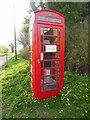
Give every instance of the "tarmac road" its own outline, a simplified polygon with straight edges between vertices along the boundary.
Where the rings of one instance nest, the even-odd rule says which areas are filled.
[[[6,61],[6,56],[0,56],[0,70],[5,63]],[[8,60],[14,56],[15,55],[10,55],[12,56],[8,56]]]

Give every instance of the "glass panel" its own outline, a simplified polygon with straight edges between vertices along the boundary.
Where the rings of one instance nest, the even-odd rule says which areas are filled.
[[[43,36],[41,34],[41,44],[43,44]]]
[[[57,88],[56,87],[56,76],[50,76],[45,78],[44,79],[44,90],[49,90]]]
[[[43,44],[41,44],[41,52],[43,52]]]
[[[44,78],[44,90],[46,91],[47,90],[56,89],[56,76],[52,76]],[[41,77],[41,91],[43,91],[43,77]]]
[[[60,58],[60,45],[58,45],[58,58]]]
[[[55,59],[57,58],[57,53],[44,53],[44,60],[49,60],[52,59],[50,60]]]
[[[43,75],[43,69],[41,69],[41,78]]]
[[[44,36],[44,44],[56,44],[57,42],[57,38],[56,37]]]
[[[57,29],[49,28],[44,28],[44,35],[52,35],[57,36]]]
[[[41,28],[41,52],[43,52],[43,28]],[[41,53],[41,55],[42,55],[42,54]]]
[[[41,61],[41,69],[43,66],[43,61]]]
[[[41,35],[43,35],[43,28],[41,28]]]
[[[60,28],[59,30],[59,45],[60,43]]]
[[[54,68],[48,67],[50,68],[45,67],[47,68],[44,68],[44,76],[47,76],[51,74],[51,75],[56,74],[56,67]]]
[[[59,81],[60,77],[59,79],[60,68],[59,70],[60,66],[60,28],[59,31],[59,39],[58,52],[58,86],[57,86],[59,89]]]
[[[41,78],[41,91],[43,91],[43,78]]]
[[[41,53],[41,62],[43,59],[43,53]]]
[[[57,61],[55,60],[53,61],[44,61],[44,67],[53,67],[57,66]]]
[[[59,35],[58,45],[57,42],[57,29],[49,28],[45,28],[41,28],[41,69],[42,67],[41,72],[41,91],[43,91],[43,86],[44,86],[44,90],[47,90],[56,89],[56,82],[57,76],[58,78],[58,85],[57,87],[59,87],[59,74],[58,76],[59,69],[59,59],[57,62],[57,60],[59,57],[59,55],[57,55],[57,44],[58,46],[58,53],[60,50],[60,28],[58,33]],[[44,36],[43,33],[43,29],[44,29]],[[43,40],[43,36],[44,38],[44,43]],[[44,66],[43,67],[43,63],[44,61]],[[43,50],[43,46],[44,44],[44,48]],[[58,69],[57,67],[58,64]],[[44,56],[44,60],[43,59]],[[44,81],[44,85],[43,84]]]

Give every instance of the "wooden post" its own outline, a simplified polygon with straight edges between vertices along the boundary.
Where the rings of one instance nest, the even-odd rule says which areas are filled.
[[[15,50],[15,60],[17,60],[17,55],[16,42],[16,31],[15,18],[15,1],[13,5],[14,11],[14,38]]]

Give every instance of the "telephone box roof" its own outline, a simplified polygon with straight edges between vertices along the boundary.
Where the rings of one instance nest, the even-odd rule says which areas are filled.
[[[33,13],[45,12],[50,12],[55,13],[65,18],[65,16],[60,13],[53,10],[45,9],[41,9],[43,10],[37,10]]]

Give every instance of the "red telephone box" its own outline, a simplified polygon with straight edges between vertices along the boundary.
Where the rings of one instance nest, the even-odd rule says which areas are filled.
[[[52,97],[53,96],[57,96],[59,91],[63,88],[64,69],[64,48],[65,30],[65,22],[64,24],[65,17],[61,14],[55,11],[51,10],[38,10],[31,14],[29,24],[30,25],[29,30],[29,57],[30,83],[31,88],[33,93],[36,100],[38,99],[40,100]]]

